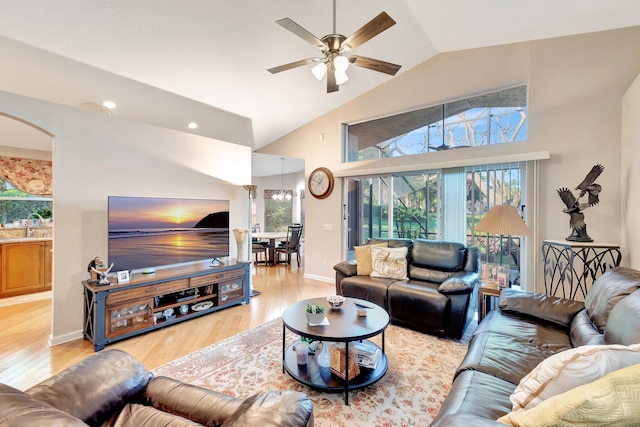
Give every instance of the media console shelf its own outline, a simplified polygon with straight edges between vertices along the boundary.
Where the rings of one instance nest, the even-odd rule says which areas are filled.
[[[134,273],[127,284],[98,285],[83,280],[84,294],[84,337],[93,343],[95,351],[102,350],[107,344],[186,320],[211,313],[227,307],[250,302],[250,264],[229,260],[228,265],[210,266],[209,261],[158,270],[151,274]]]

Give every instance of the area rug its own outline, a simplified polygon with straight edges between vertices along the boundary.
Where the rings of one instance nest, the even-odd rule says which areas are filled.
[[[299,383],[282,371],[282,320],[279,318],[175,360],[153,370],[153,374],[167,376],[195,385],[238,397],[246,397],[265,390],[296,390],[307,394],[314,404],[315,426],[416,426],[429,425],[437,413],[450,388],[454,372],[467,351],[466,337],[459,341],[435,337],[392,325],[386,329],[385,346],[389,362],[389,369],[385,376],[371,386],[350,392],[349,406],[344,403],[344,393],[331,393],[315,390]],[[286,343],[291,343],[300,338],[287,330]],[[371,340],[380,344],[379,336]]]

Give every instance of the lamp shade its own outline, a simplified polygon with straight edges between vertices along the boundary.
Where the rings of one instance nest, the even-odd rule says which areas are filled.
[[[490,210],[478,223],[475,227],[475,230],[490,233],[497,235],[520,236],[530,236],[530,230],[520,216],[514,206],[510,205],[495,205]]]
[[[317,80],[321,80],[324,76],[326,74],[327,68],[326,64],[324,62],[320,62],[311,69],[311,71],[314,76]]]

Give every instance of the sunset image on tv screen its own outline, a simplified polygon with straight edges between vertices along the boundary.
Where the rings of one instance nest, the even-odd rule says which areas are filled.
[[[113,262],[115,271],[140,269],[228,256],[229,248],[229,200],[222,200],[122,197],[108,197],[109,263]]]

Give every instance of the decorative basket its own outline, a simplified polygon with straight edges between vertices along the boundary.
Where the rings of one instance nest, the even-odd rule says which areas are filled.
[[[346,349],[344,343],[333,343],[330,348],[330,359],[331,363],[330,365],[332,373],[344,380],[346,377]],[[353,349],[349,349],[349,381],[359,375],[360,370],[357,357]]]

